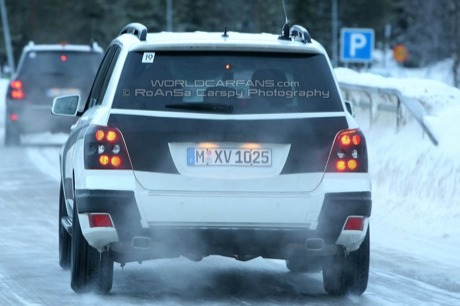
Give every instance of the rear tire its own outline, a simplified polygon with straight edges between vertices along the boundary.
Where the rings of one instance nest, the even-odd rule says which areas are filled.
[[[70,270],[71,250],[71,236],[64,227],[61,222],[62,218],[67,217],[67,213],[62,183],[60,187],[59,206],[59,220],[58,218],[59,226],[59,263],[62,269],[66,270]]]
[[[369,227],[366,236],[359,249],[346,255],[344,251],[337,254],[326,259],[323,264],[323,284],[326,292],[332,295],[343,295],[349,293],[357,295],[360,295],[364,293],[367,287],[368,281],[370,257],[370,230]]]
[[[75,292],[80,293],[86,292],[94,290],[100,293],[107,293],[112,289],[113,275],[113,261],[109,256],[107,251],[100,253],[97,250],[90,246],[82,234],[76,207],[76,203],[74,203],[71,251],[71,287]]]

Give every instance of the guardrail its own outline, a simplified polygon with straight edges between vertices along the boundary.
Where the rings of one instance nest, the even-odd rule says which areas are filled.
[[[418,123],[434,145],[438,145],[438,142],[429,127],[425,124],[424,119],[428,114],[424,107],[417,99],[403,95],[398,89],[390,88],[379,88],[362,85],[348,84],[343,82],[339,82],[340,88],[344,95],[345,99],[353,103],[358,103],[359,106],[369,107],[370,111],[371,123],[373,118],[373,110],[381,110],[393,112],[396,114],[396,126],[398,131],[401,125],[402,111],[401,104],[407,109],[409,113]],[[353,98],[357,91],[364,94],[368,97],[368,101],[354,101]],[[381,100],[390,101],[390,103],[377,103],[373,96],[377,96]]]

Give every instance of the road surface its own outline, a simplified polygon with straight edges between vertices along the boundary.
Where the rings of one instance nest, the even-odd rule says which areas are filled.
[[[28,145],[18,148],[7,148],[0,145],[0,305],[7,305],[221,305],[460,305],[460,281],[457,270],[454,274],[449,262],[443,265],[429,258],[415,257],[409,253],[403,254],[390,248],[383,248],[373,240],[382,235],[383,225],[378,221],[371,231],[377,234],[371,236],[371,269],[368,289],[363,296],[330,297],[323,290],[321,273],[305,274],[290,274],[282,261],[257,258],[248,262],[239,262],[233,259],[216,256],[207,257],[200,262],[192,262],[184,258],[167,259],[127,264],[123,269],[117,264],[114,271],[114,284],[111,293],[105,296],[93,294],[75,294],[70,287],[70,273],[59,268],[57,223],[58,209],[58,145]]]

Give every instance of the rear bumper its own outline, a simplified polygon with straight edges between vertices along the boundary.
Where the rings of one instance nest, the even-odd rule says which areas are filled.
[[[116,260],[123,262],[135,261],[145,259],[165,257],[175,257],[181,255],[199,257],[213,254],[227,256],[251,257],[260,256],[270,258],[286,258],[288,252],[293,249],[303,249],[313,256],[324,256],[335,252],[338,240],[350,245],[342,245],[347,249],[355,249],[355,245],[359,245],[365,237],[367,227],[362,231],[354,231],[350,233],[345,233],[347,239],[342,239],[344,232],[344,223],[349,215],[370,217],[372,204],[370,192],[352,192],[330,193],[325,195],[315,230],[309,226],[301,227],[297,225],[291,227],[287,224],[274,227],[252,224],[248,226],[200,225],[189,226],[157,223],[144,227],[133,191],[89,190],[76,190],[76,202],[81,219],[87,219],[86,214],[91,213],[110,213],[115,229],[99,228],[83,228],[85,221],[81,222],[83,233],[90,244],[99,249],[109,244]],[[323,241],[323,246],[318,248],[319,241]],[[309,247],[307,241],[312,242]]]
[[[359,216],[370,217],[372,208],[371,192],[343,192],[339,193],[329,193],[325,195],[322,209],[318,221],[317,231],[320,233],[327,243],[335,243],[343,229],[343,227],[348,216]]]

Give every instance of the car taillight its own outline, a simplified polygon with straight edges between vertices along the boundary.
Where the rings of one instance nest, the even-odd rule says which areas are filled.
[[[10,96],[12,99],[19,100],[24,99],[23,83],[19,80],[15,80],[10,83]]]
[[[117,128],[102,126],[90,126],[85,134],[84,143],[85,151],[84,155],[85,169],[132,169],[125,143],[121,133]]]
[[[89,215],[88,213],[89,224],[91,228],[98,227],[113,227],[113,223],[110,214],[106,213],[90,213]]]
[[[17,114],[13,113],[12,114],[11,113],[9,117],[10,119],[10,120],[14,122],[19,120],[19,116]]]
[[[357,230],[362,231],[364,228],[365,221],[365,217],[359,216],[349,216],[346,221],[344,226],[344,230]]]
[[[348,130],[343,130],[338,133],[335,138],[329,159],[326,171],[329,172],[367,172],[368,168],[367,149],[363,133],[357,129],[352,129]]]

